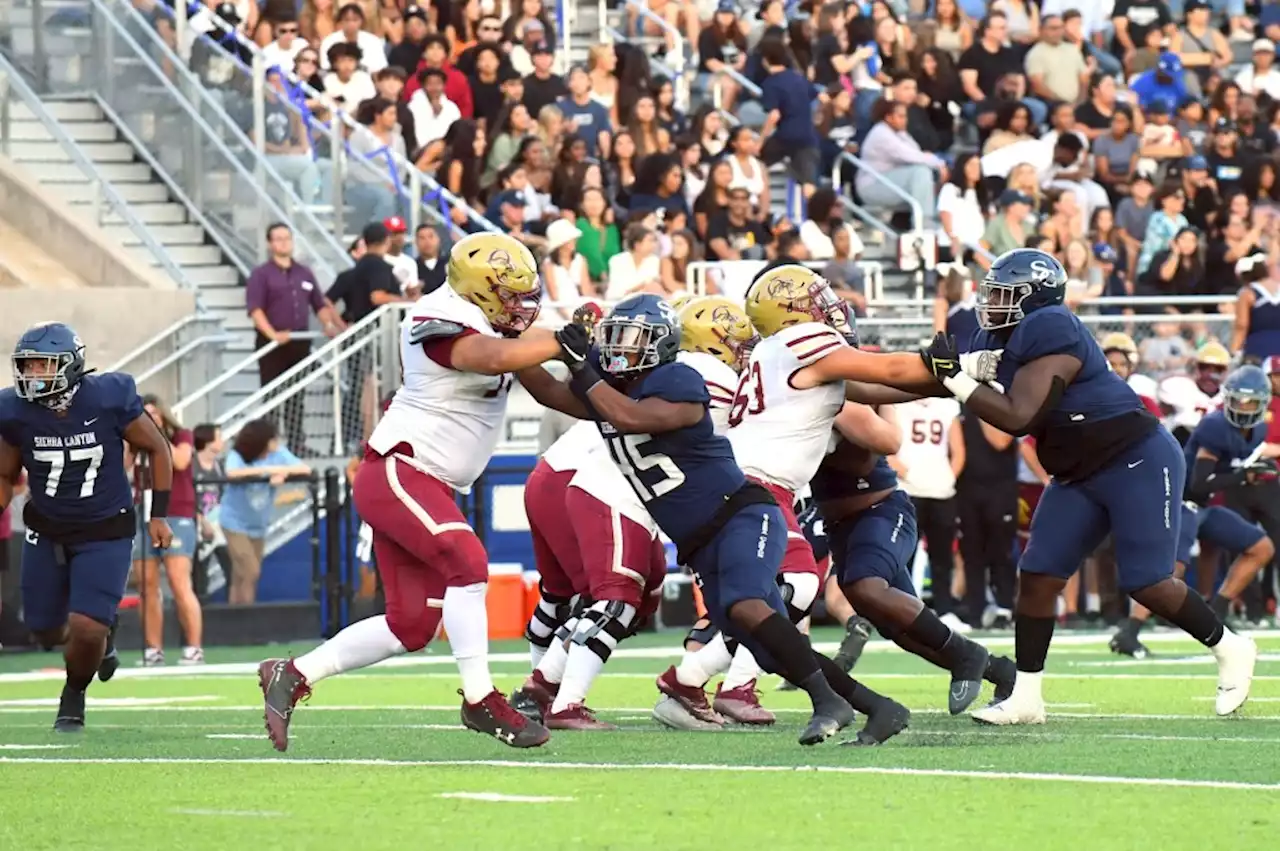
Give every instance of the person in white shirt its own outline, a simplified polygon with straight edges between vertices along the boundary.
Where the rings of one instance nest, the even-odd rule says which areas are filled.
[[[541,268],[546,289],[547,301],[567,321],[586,296],[593,294],[585,259],[576,249],[576,242],[583,234],[573,223],[565,219],[557,219],[549,225],[546,232],[547,252]]]
[[[908,113],[906,104],[881,100],[875,107],[876,122],[863,143],[861,153],[866,168],[860,169],[856,178],[856,187],[863,201],[870,206],[891,210],[899,210],[907,206],[900,192],[905,192],[920,206],[926,227],[932,226],[936,218],[935,197],[935,172],[946,180],[947,170],[945,163],[934,154],[923,151],[918,144],[907,132]],[[901,191],[896,191],[875,177],[876,173]]]
[[[376,87],[369,73],[358,68],[360,49],[355,45],[343,42],[331,46],[326,56],[333,69],[323,76],[324,93],[337,107],[353,114],[359,104],[377,96]]]
[[[424,147],[432,142],[443,138],[452,124],[461,118],[460,109],[444,95],[446,76],[442,69],[426,69],[421,76],[422,87],[410,97],[408,107],[413,117],[417,141],[420,147]]]
[[[324,70],[329,68],[328,58],[330,49],[335,45],[345,43],[355,45],[361,49],[360,62],[362,69],[372,74],[387,66],[386,43],[382,38],[363,29],[365,21],[364,11],[358,3],[347,3],[339,9],[337,20],[338,28],[321,42],[320,49]]]
[[[1235,81],[1240,86],[1242,93],[1257,97],[1265,94],[1274,100],[1280,100],[1280,71],[1275,67],[1276,57],[1276,45],[1272,40],[1263,38],[1255,41],[1252,48],[1253,54],[1252,63],[1239,72]]]
[[[938,234],[938,247],[949,247],[953,258],[961,258],[966,249],[971,249],[978,245],[986,226],[984,211],[978,197],[978,188],[982,177],[980,160],[976,154],[963,154],[958,159],[950,179],[942,185],[938,196],[937,207],[941,228]]]
[[[261,49],[265,66],[269,68],[275,65],[287,74],[293,74],[297,55],[308,47],[306,40],[299,37],[299,23],[295,21],[285,21],[274,24],[275,40]]]
[[[658,241],[653,231],[638,223],[628,226],[624,234],[624,250],[610,259],[608,265],[608,285],[605,297],[608,302],[615,302],[635,292],[651,292],[663,294],[660,279],[660,259],[658,255]]]
[[[850,224],[842,222],[835,208],[835,193],[828,189],[820,189],[813,194],[808,203],[808,217],[799,227],[799,237],[807,250],[811,259],[815,261],[824,261],[832,259],[836,254],[834,239],[837,230],[847,230],[850,239],[849,256],[855,259],[865,252],[865,246]]]

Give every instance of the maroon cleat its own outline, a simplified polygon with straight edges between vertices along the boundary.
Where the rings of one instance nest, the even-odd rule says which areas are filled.
[[[593,711],[582,704],[570,704],[563,710],[546,715],[545,722],[547,728],[555,730],[602,731],[611,731],[619,729],[611,724],[598,720],[595,716]]]
[[[270,659],[261,663],[258,670],[259,680],[265,703],[264,715],[266,728],[276,750],[283,752],[288,748],[288,730],[292,713],[299,702],[309,697],[311,690],[304,678],[296,669],[291,659]]]
[[[708,702],[704,688],[683,685],[677,679],[675,667],[671,666],[657,678],[656,684],[659,691],[675,700],[691,715],[699,721],[714,724],[723,724],[723,720]]]
[[[461,721],[468,729],[492,736],[510,747],[521,748],[537,747],[547,742],[551,735],[542,724],[530,720],[516,711],[498,691],[494,689],[478,703],[468,703],[464,697],[461,709]]]
[[[512,693],[510,702],[517,711],[531,721],[542,722],[550,712],[552,704],[559,689],[559,685],[548,682],[540,671],[535,669],[523,685]]]
[[[754,679],[741,686],[731,689],[724,689],[722,684],[718,685],[713,705],[715,711],[740,724],[749,725],[773,725],[777,719],[774,714],[761,706],[756,688],[756,683]]]

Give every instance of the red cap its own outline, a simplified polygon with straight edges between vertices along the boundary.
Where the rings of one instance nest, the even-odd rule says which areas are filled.
[[[1271,375],[1280,373],[1280,356],[1273,355],[1264,359],[1262,363],[1262,367],[1266,374]]]
[[[392,216],[384,220],[383,225],[392,233],[405,233],[407,230],[407,226],[404,220],[398,216]]]

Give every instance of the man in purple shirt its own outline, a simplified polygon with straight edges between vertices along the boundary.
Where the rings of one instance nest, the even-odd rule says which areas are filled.
[[[256,331],[256,348],[276,344],[258,360],[260,383],[264,387],[310,355],[310,339],[294,339],[292,334],[309,331],[310,311],[318,315],[328,336],[336,334],[344,326],[333,306],[324,296],[313,272],[293,259],[293,239],[291,229],[281,222],[269,226],[266,234],[271,258],[252,271],[246,283],[246,307]],[[288,447],[298,455],[308,454],[303,425],[304,393],[297,393],[284,403],[282,428]]]

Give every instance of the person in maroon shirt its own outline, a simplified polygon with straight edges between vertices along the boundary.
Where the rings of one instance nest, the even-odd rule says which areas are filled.
[[[170,442],[173,476],[168,520],[174,537],[166,550],[156,550],[143,530],[134,540],[134,574],[140,590],[145,648],[143,666],[163,665],[163,608],[159,579],[159,563],[163,562],[180,624],[185,638],[180,665],[203,664],[202,639],[202,611],[192,583],[192,565],[199,538],[196,525],[196,501],[193,470],[194,444],[192,432],[182,427],[163,403],[154,395],[143,396],[143,408]],[[144,455],[134,459],[134,485],[138,503],[144,506],[150,499],[150,467]]]
[[[429,69],[440,69],[445,75],[444,96],[457,106],[462,118],[469,119],[474,115],[474,102],[470,84],[466,75],[447,62],[450,51],[448,39],[442,35],[433,35],[428,37],[424,45],[423,55],[416,68],[406,81],[401,99],[406,102],[422,85],[422,74]]]

